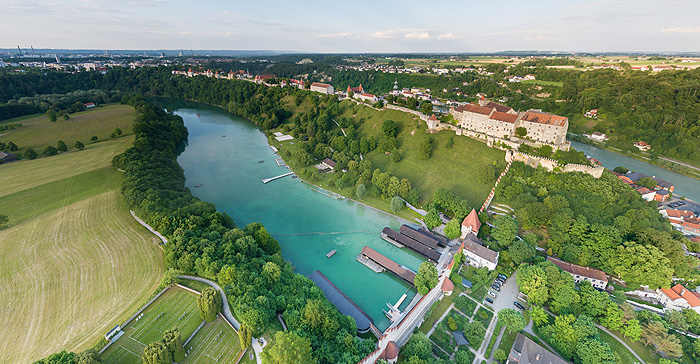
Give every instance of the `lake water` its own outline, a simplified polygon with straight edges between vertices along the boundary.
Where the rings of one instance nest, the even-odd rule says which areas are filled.
[[[583,152],[588,156],[598,160],[607,168],[611,170],[618,166],[623,166],[640,173],[651,175],[668,181],[674,184],[674,195],[683,196],[695,201],[700,201],[700,180],[690,177],[632,158],[613,152],[582,143],[571,141],[572,147]]]
[[[318,269],[375,320],[375,324],[381,331],[388,327],[389,321],[382,312],[388,302],[394,304],[406,292],[408,296],[401,308],[405,307],[416,292],[389,273],[377,274],[355,260],[363,246],[367,245],[398,263],[416,271],[424,258],[389,244],[380,238],[380,232],[386,225],[398,230],[401,222],[396,218],[351,201],[334,199],[313,191],[307,185],[289,176],[264,184],[260,180],[289,172],[286,167],[280,167],[274,160],[280,157],[273,153],[264,134],[248,121],[216,109],[198,107],[174,109],[175,113],[182,117],[189,132],[189,144],[177,160],[187,175],[186,185],[202,200],[214,203],[218,210],[227,212],[240,228],[251,222],[261,222],[280,243],[284,258],[292,263],[296,272],[307,276]],[[325,255],[333,249],[338,251],[330,259]]]

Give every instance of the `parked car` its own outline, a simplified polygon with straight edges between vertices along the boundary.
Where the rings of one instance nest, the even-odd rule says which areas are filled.
[[[500,288],[501,286],[502,285],[498,282],[494,282],[492,285],[492,286]]]
[[[506,280],[505,279],[501,279],[500,277],[498,278],[496,278],[495,282],[496,282],[502,285],[504,283],[505,283]]]
[[[507,279],[507,276],[503,274],[500,274],[499,272],[498,277],[499,278],[501,278],[505,280]]]
[[[500,292],[500,287],[495,285],[492,285],[491,288],[493,288],[495,291]]]
[[[496,297],[496,293],[492,292],[493,291],[488,291],[488,294],[491,296],[495,298]]]
[[[517,301],[513,301],[515,302],[513,303],[515,307],[521,310],[524,310],[524,306],[518,302]]]
[[[493,304],[493,299],[489,297],[487,297],[486,296],[485,301],[491,304]]]

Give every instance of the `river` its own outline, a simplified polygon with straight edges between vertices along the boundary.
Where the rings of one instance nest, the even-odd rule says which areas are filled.
[[[307,276],[318,269],[369,315],[380,330],[387,329],[389,322],[382,310],[387,308],[386,303],[394,304],[405,293],[409,295],[400,308],[405,307],[416,291],[389,273],[377,274],[355,260],[363,246],[369,246],[393,260],[415,271],[424,259],[417,255],[389,244],[380,238],[380,232],[386,225],[398,230],[400,222],[397,218],[348,200],[336,200],[311,190],[308,185],[288,176],[265,184],[260,180],[289,172],[288,168],[279,166],[274,159],[279,158],[271,149],[264,134],[250,122],[217,109],[202,106],[195,108],[175,108],[175,113],[183,118],[189,133],[188,145],[177,160],[185,172],[186,184],[198,198],[215,204],[218,210],[228,213],[240,227],[255,221],[260,221],[281,244],[283,257],[292,263],[296,272]],[[333,249],[338,251],[330,259],[325,255]]]
[[[700,201],[700,180],[667,170],[658,166],[603,149],[593,146],[575,141],[571,141],[571,146],[577,150],[584,152],[588,156],[597,159],[607,168],[611,170],[618,166],[623,166],[640,173],[651,175],[669,181],[675,185],[674,195],[683,196],[695,201]]]

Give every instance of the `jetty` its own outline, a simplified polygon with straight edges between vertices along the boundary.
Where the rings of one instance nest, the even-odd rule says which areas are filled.
[[[326,255],[328,259],[329,258],[332,257],[337,251],[338,250],[334,249],[332,250]]]
[[[287,173],[273,177],[265,179],[262,179],[262,182],[265,184],[274,180],[288,176],[293,174],[293,172],[289,172]]]
[[[313,185],[309,185],[309,188],[314,191],[325,195],[334,199],[343,199],[345,198],[341,195],[337,193],[323,189],[323,188]]]
[[[343,315],[347,315],[353,318],[356,323],[358,333],[364,333],[370,331],[374,320],[347,296],[324,275],[318,270],[311,274],[308,278],[312,280],[323,292],[326,297]]]
[[[376,265],[389,271],[411,285],[414,286],[415,273],[407,268],[395,262],[367,246],[364,246],[359,254]]]

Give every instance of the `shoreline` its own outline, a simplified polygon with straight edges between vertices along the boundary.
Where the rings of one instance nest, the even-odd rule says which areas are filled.
[[[608,146],[601,143],[595,143],[588,140],[584,140],[585,138],[580,139],[582,140],[573,140],[573,141],[600,149],[615,153],[619,155],[640,161],[669,171],[675,173],[691,178],[695,179],[700,180],[700,171],[696,172],[699,174],[689,174],[673,170],[665,166],[658,164],[654,163],[649,159],[645,159],[633,153],[634,154],[629,155],[622,153],[619,149]],[[660,155],[659,158],[663,157],[665,161],[679,165],[688,168],[700,168],[695,166],[691,167],[684,166],[677,161],[672,160],[668,157]],[[578,134],[568,133],[574,135]]]

